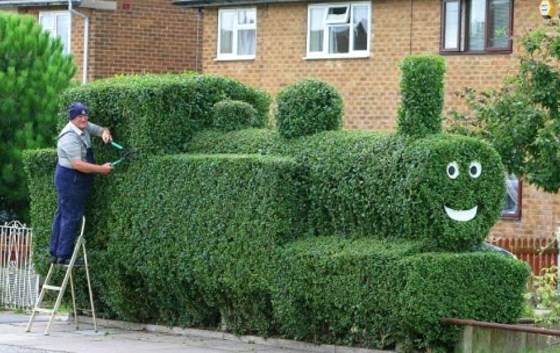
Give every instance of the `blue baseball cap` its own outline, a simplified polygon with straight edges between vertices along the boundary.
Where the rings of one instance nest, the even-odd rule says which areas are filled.
[[[83,115],[88,115],[88,111],[86,106],[82,103],[78,102],[73,102],[70,106],[68,110],[68,116],[69,120],[72,120],[78,116]]]

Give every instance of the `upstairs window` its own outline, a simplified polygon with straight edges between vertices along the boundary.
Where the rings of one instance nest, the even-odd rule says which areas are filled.
[[[371,2],[353,2],[351,3],[319,4],[308,5],[307,58],[334,58],[357,57],[365,57],[369,56],[371,10]]]
[[[442,29],[441,52],[476,52],[480,53],[497,52],[511,52],[512,44],[513,0],[442,0]]]
[[[70,54],[70,16],[69,12],[39,12],[39,22],[44,30],[48,31],[52,36],[58,36],[61,40],[63,44],[63,50],[64,54]]]
[[[241,60],[254,59],[256,51],[256,8],[245,8],[243,9],[223,9],[219,10],[218,31],[218,53],[217,58],[220,60]]]

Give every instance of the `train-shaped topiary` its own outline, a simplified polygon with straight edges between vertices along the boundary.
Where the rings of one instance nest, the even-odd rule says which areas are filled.
[[[278,117],[288,135],[269,128],[246,128],[246,118],[240,119],[240,131],[206,130],[213,125],[212,106],[224,99],[251,103],[260,118],[268,113],[269,95],[226,78],[192,75],[146,76],[106,80],[70,91],[64,99],[90,102],[92,120],[115,127],[112,134],[124,144],[141,148],[144,156],[107,177],[99,178],[88,216],[90,247],[99,308],[109,316],[127,320],[199,327],[225,327],[234,332],[276,335],[320,343],[330,343],[382,348],[394,346],[446,349],[456,343],[458,329],[439,325],[441,317],[456,317],[508,323],[520,316],[528,270],[524,263],[489,251],[476,250],[500,215],[504,193],[503,168],[498,155],[485,141],[441,133],[440,115],[407,109],[407,104],[420,104],[428,112],[441,107],[442,85],[421,77],[443,76],[443,61],[430,55],[406,58],[401,88],[418,81],[428,85],[403,100],[397,133],[339,131],[340,101],[331,87],[313,79],[294,84],[284,96],[304,103],[277,104],[293,114],[293,108],[330,106],[327,125],[308,120],[321,119],[322,109],[290,126],[290,118]],[[27,167],[31,176],[32,216],[40,251],[47,240],[54,193],[43,191],[51,187],[53,150],[27,153]],[[305,102],[311,96],[297,93],[298,87],[318,92],[315,102]],[[103,158],[111,158],[111,152],[98,146]]]

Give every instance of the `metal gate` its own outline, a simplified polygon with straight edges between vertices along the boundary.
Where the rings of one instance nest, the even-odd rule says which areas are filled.
[[[32,249],[32,229],[17,221],[13,221],[0,226],[0,307],[14,309],[25,309],[32,308],[37,298],[39,289],[39,275],[35,272],[32,261],[33,252]]]

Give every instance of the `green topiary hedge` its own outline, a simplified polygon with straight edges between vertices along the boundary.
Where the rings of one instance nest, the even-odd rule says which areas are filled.
[[[268,120],[270,96],[263,91],[249,87],[236,80],[217,76],[208,76],[186,73],[182,74],[155,75],[153,74],[122,76],[101,80],[67,91],[62,98],[63,106],[67,106],[73,101],[84,101],[89,109],[91,121],[101,125],[110,127],[114,138],[125,146],[133,146],[141,149],[144,154],[159,154],[178,153],[186,151],[188,143],[194,133],[213,124],[212,108],[214,104],[225,99],[244,101],[252,105],[256,109],[255,126],[261,126]],[[60,122],[65,125],[67,118],[62,111]]]
[[[249,103],[241,101],[228,99],[215,103],[212,108],[213,122],[213,127],[223,131],[229,131],[238,130],[251,127],[261,128],[265,126],[266,121],[257,121],[258,113]]]
[[[401,64],[401,68],[402,76],[400,84],[401,94],[401,104],[398,109],[398,131],[403,134],[416,137],[423,137],[433,134],[441,133],[442,129],[442,111],[444,103],[444,91],[443,78],[445,71],[445,62],[443,57],[430,54],[422,55],[409,55],[405,57]]]
[[[456,136],[436,135],[425,139],[411,140],[398,134],[385,134],[362,132],[326,132],[304,138],[285,141],[272,132],[248,130],[226,134],[204,133],[194,137],[190,147],[193,152],[212,152],[263,153],[292,155],[309,167],[308,185],[308,231],[314,234],[339,234],[346,237],[353,234],[382,238],[404,238],[424,240],[428,249],[462,251],[468,249],[484,240],[490,229],[500,216],[504,194],[503,169],[498,154],[486,143],[476,139]],[[476,216],[472,221],[464,222],[451,219],[446,212],[444,206],[451,210],[467,210],[477,207]],[[458,177],[452,180],[446,171],[454,162],[459,169]],[[481,173],[476,178],[468,173],[472,163],[480,163]]]
[[[335,88],[326,83],[312,79],[305,79],[287,86],[280,91],[276,98],[277,107],[275,115],[279,133],[286,138],[291,138],[309,135],[323,131],[340,129],[342,124],[343,108],[343,102],[342,98]]]
[[[401,342],[410,347],[450,347],[458,338],[458,328],[440,327],[439,322],[440,317],[468,317],[475,320],[506,322],[521,314],[523,299],[521,288],[525,285],[527,277],[527,266],[519,261],[505,258],[499,254],[487,252],[443,253],[419,253],[419,246],[414,242],[381,242],[370,239],[343,239],[335,237],[322,237],[292,243],[281,252],[279,268],[282,274],[275,283],[273,294],[274,309],[283,333],[291,337],[314,342],[386,348]]]
[[[178,131],[165,130],[177,122],[164,117],[164,106],[171,113],[209,107],[203,95],[190,97],[175,110],[162,92],[203,92],[213,104],[232,92],[225,89],[230,84],[241,92],[253,92],[257,103],[263,96],[232,82],[186,75],[158,79],[146,77],[130,78],[131,88],[119,88],[127,79],[117,79],[70,92],[66,99],[88,97],[130,99],[128,104],[92,100],[100,122],[115,120],[114,137],[122,136],[126,144],[134,142],[146,149],[141,158],[123,166],[110,175],[96,177],[96,187],[87,211],[88,257],[95,272],[94,281],[98,309],[104,316],[134,321],[195,327],[225,327],[237,333],[253,333],[369,347],[386,347],[402,341],[413,347],[450,347],[456,338],[457,329],[440,326],[437,319],[445,315],[508,323],[518,317],[527,269],[523,263],[503,257],[471,250],[486,236],[500,213],[503,196],[503,167],[496,152],[485,143],[473,138],[436,134],[416,140],[401,134],[362,132],[327,131],[285,140],[279,131],[259,129],[195,132],[194,128],[178,127]],[[33,226],[35,230],[37,267],[44,270],[49,257],[46,251],[55,204],[52,179],[55,150],[44,150],[25,154],[31,182]],[[211,126],[210,113],[194,110],[191,118],[192,126]],[[158,118],[172,145],[164,146],[165,137],[140,125]],[[102,158],[111,158],[112,149],[98,147]],[[133,111],[139,113],[139,127],[132,123]],[[132,105],[141,97],[145,109]],[[183,151],[190,152],[161,155],[166,151]],[[157,115],[146,107],[155,107]]]

